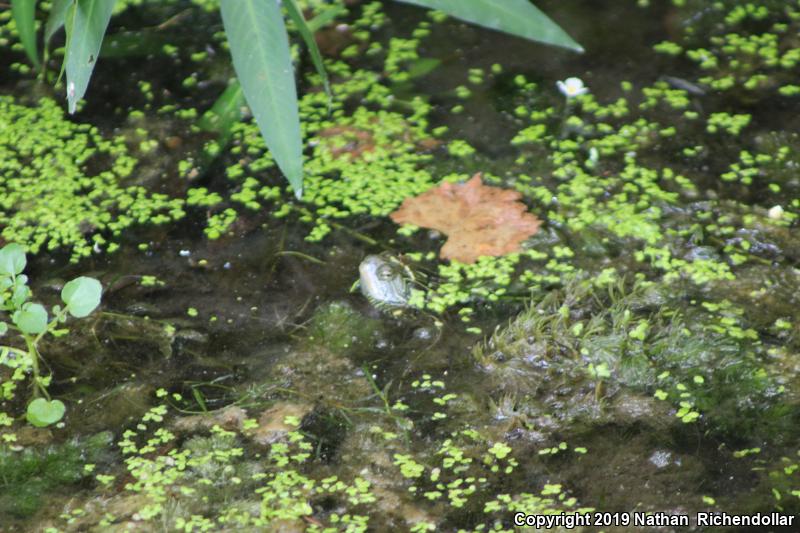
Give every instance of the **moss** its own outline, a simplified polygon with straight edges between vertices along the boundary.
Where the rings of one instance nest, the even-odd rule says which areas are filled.
[[[757,343],[755,332],[748,333],[732,305],[707,304],[684,313],[668,306],[665,288],[639,281],[630,288],[619,282],[601,290],[591,282],[575,280],[560,291],[551,292],[541,303],[522,314],[506,328],[496,333],[486,345],[475,350],[474,355],[487,372],[496,394],[508,394],[537,398],[551,398],[550,386],[571,387],[574,406],[561,405],[557,416],[569,418],[586,410],[579,405],[588,400],[579,393],[593,384],[596,394],[612,396],[625,389],[648,394],[674,405],[676,417],[685,423],[696,422],[701,416],[711,430],[739,438],[782,431],[787,420],[781,418],[787,407],[773,398],[776,383],[752,352]],[[552,371],[563,377],[555,382],[548,378]],[[732,320],[719,315],[720,311],[738,317]]]
[[[83,479],[89,477],[91,470],[84,467],[87,463],[93,463],[101,459],[111,441],[111,433],[100,433],[92,437],[73,440],[63,444],[43,447],[39,449],[26,448],[21,451],[13,451],[7,447],[0,448],[0,503],[0,512],[10,516],[23,517],[30,516],[37,512],[45,503],[47,495],[65,486],[73,485]]]

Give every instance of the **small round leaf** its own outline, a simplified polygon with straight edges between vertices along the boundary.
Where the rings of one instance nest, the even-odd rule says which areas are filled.
[[[13,314],[12,319],[15,324],[23,333],[30,334],[37,334],[42,333],[47,329],[48,317],[46,309],[41,304],[35,303],[25,303],[22,308]]]
[[[65,405],[59,400],[55,400],[49,401],[43,398],[37,398],[30,402],[27,408],[26,417],[30,424],[37,427],[45,427],[61,420],[65,412]]]
[[[102,287],[99,281],[93,278],[81,276],[67,283],[62,290],[61,294],[62,300],[66,303],[66,308],[73,317],[80,318],[87,316],[99,305],[102,294]]]
[[[11,243],[0,249],[0,275],[10,276],[14,276],[22,272],[26,265],[26,259],[24,247],[15,243]]]

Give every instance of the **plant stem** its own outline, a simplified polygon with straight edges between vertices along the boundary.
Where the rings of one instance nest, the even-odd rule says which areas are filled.
[[[51,399],[45,387],[41,384],[40,377],[40,372],[38,359],[40,356],[36,345],[36,341],[32,339],[27,335],[23,333],[31,363],[33,374],[33,383],[35,384],[34,395],[38,397],[40,392],[49,402]]]

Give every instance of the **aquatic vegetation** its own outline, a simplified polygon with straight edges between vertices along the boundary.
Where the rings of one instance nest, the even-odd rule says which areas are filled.
[[[679,42],[663,42],[654,47],[655,51],[673,56],[684,56],[696,64],[700,70],[699,83],[716,91],[736,91],[760,98],[781,97],[794,97],[800,90],[792,73],[800,59],[800,50],[795,43],[800,7],[794,2],[768,1],[762,2],[719,1],[709,5],[703,2],[685,2],[680,16],[690,21],[696,13],[708,10],[714,13],[703,15],[698,23],[687,24]]]
[[[184,216],[183,200],[170,198],[163,194],[148,192],[143,186],[124,186],[125,180],[130,178],[136,167],[136,159],[130,154],[121,138],[105,139],[95,126],[67,121],[57,103],[43,97],[34,108],[22,105],[4,95],[0,101],[0,234],[7,241],[23,244],[31,254],[43,250],[69,249],[73,261],[104,250],[113,251],[118,248],[118,239],[124,230],[136,224],[163,224]]]
[[[518,492],[508,491],[508,478],[522,475],[517,448],[504,442],[490,440],[474,429],[436,430],[434,455],[407,448],[402,431],[391,431],[396,419],[402,419],[401,428],[414,428],[416,414],[400,401],[387,402],[389,412],[379,408],[358,410],[359,428],[352,428],[343,459],[324,467],[313,443],[312,412],[298,417],[276,407],[257,420],[238,408],[237,422],[224,429],[216,424],[206,430],[196,427],[190,435],[170,424],[171,411],[164,403],[151,407],[134,429],[126,430],[117,444],[126,461],[123,471],[95,468],[84,471],[94,475],[96,492],[104,497],[68,507],[53,525],[75,529],[127,524],[162,524],[182,530],[205,530],[223,527],[296,527],[312,531],[362,531],[400,523],[415,531],[455,527],[468,531],[513,531],[509,512],[520,510],[531,512],[592,511],[581,507],[565,486],[548,475],[537,481],[538,491]],[[446,382],[424,374],[410,386],[413,393],[438,406],[428,423],[436,425],[449,424],[447,414],[460,395],[448,391]],[[286,429],[269,441],[256,440],[263,425],[279,422]],[[180,401],[180,395],[159,390],[158,398]],[[395,471],[387,477],[378,474],[385,468]],[[280,421],[271,420],[282,412],[287,415]]]
[[[87,426],[118,428],[115,458],[63,483],[69,497],[44,489],[49,507],[23,526],[40,530],[161,529],[189,531],[223,529],[512,531],[514,511],[556,516],[588,505],[648,511],[716,509],[797,510],[797,363],[800,344],[796,231],[800,138],[782,125],[792,123],[794,73],[773,62],[791,54],[793,37],[732,39],[728,34],[759,35],[797,9],[793,3],[675,0],[642,15],[639,36],[678,36],[655,47],[666,56],[628,73],[618,48],[592,57],[587,83],[564,80],[563,63],[546,59],[532,76],[524,63],[497,64],[505,55],[455,23],[436,28],[443,14],[431,14],[416,25],[391,25],[379,2],[356,4],[343,19],[327,0],[299,2],[311,26],[338,22],[319,33],[332,99],[323,91],[324,75],[308,64],[298,80],[309,89],[299,100],[307,160],[303,199],[294,198],[255,121],[248,120],[240,85],[230,83],[223,31],[198,45],[182,21],[156,53],[127,61],[169,65],[164,78],[134,84],[123,107],[99,117],[114,100],[86,106],[86,120],[125,128],[127,145],[80,124],[70,124],[61,140],[86,134],[92,155],[74,162],[75,176],[110,172],[119,190],[136,177],[114,169],[118,158],[141,170],[165,146],[184,161],[161,164],[174,196],[151,213],[157,222],[205,220],[206,230],[177,224],[148,243],[125,245],[124,256],[87,260],[109,283],[108,312],[82,337],[64,344],[64,362],[92,343],[96,361],[67,361],[87,368],[49,387],[73,407],[64,423],[41,429],[24,426],[21,386],[32,375],[0,364],[0,387],[8,406],[0,416],[0,471],[6,457],[45,450],[29,437],[67,439]],[[395,227],[390,215],[411,197],[463,189],[478,169],[488,187],[513,191],[518,211],[541,216],[536,235],[520,237],[509,254],[453,259],[438,257],[446,236],[418,227]],[[384,251],[407,257],[428,275],[399,299],[436,315],[443,337],[433,346],[430,331],[379,314],[347,292],[360,260]],[[750,77],[723,91],[695,78],[687,54],[703,49],[709,76],[722,75],[756,46],[765,54]],[[130,205],[120,202],[95,224],[77,224],[87,258],[123,243],[108,224]],[[36,264],[47,270],[43,290],[59,287],[62,263],[54,253]],[[16,506],[30,515],[45,499],[7,504],[16,495],[0,490],[0,511]],[[31,419],[45,423],[61,413],[43,400],[31,408]],[[47,477],[40,468],[32,477],[10,476],[16,486]],[[491,337],[473,351],[465,331]],[[39,157],[33,147],[16,160],[21,168]],[[482,68],[464,69],[461,55],[480,58]],[[452,32],[459,44],[429,38],[440,30]],[[210,128],[201,109],[211,105],[219,123]],[[201,9],[220,10],[219,1],[195,0]],[[38,201],[35,195],[15,205],[16,214]],[[307,59],[296,46],[288,50],[299,66]],[[53,179],[36,194],[48,194],[62,184]],[[156,0],[130,0],[154,10]],[[192,10],[191,22],[213,18]],[[130,359],[123,343],[140,345]],[[81,221],[94,208],[81,203]],[[18,58],[26,52],[12,34]]]
[[[346,303],[340,302],[333,302],[319,308],[311,319],[305,332],[305,336],[308,341],[316,345],[325,347],[338,354],[356,353],[368,347],[375,333],[380,331],[380,321],[367,318],[359,313]]]
[[[571,77],[561,81],[562,80],[557,81],[557,87],[562,94],[568,99],[571,99],[581,95],[587,94],[589,90],[581,79],[576,77]]]
[[[619,281],[604,288],[596,287],[590,280],[571,281],[563,290],[550,292],[539,304],[517,317],[508,327],[496,332],[486,344],[475,349],[474,356],[493,386],[494,395],[510,394],[531,399],[544,398],[546,402],[553,401],[548,386],[569,387],[573,390],[571,401],[558,400],[560,408],[550,411],[560,418],[584,416],[583,402],[591,401],[584,394],[593,389],[595,402],[626,389],[648,394],[674,405],[674,415],[685,424],[700,421],[719,431],[740,437],[761,432],[768,426],[775,431],[789,421],[781,418],[785,406],[773,401],[777,386],[758,359],[750,355],[755,338],[718,327],[718,318],[712,314],[695,313],[686,315],[669,306],[662,289],[651,283],[636,281],[631,289]],[[557,383],[547,379],[554,371],[562,377]],[[705,308],[714,311],[719,308],[709,303]]]
[[[7,446],[0,446],[0,506],[0,513],[7,517],[11,516],[20,518],[33,515],[45,504],[47,496],[62,487],[72,485],[89,478],[96,463],[103,460],[108,454],[108,447],[112,441],[111,432],[104,432],[89,437],[73,439],[61,444],[43,446],[39,448],[12,449]]]
[[[414,111],[410,114],[389,110],[394,104],[385,96],[386,87],[378,82],[378,74],[366,71],[352,71],[345,63],[338,63],[337,68],[329,67],[330,71],[347,81],[332,83],[332,89],[337,98],[332,104],[333,111],[328,118],[326,98],[319,93],[307,95],[300,99],[301,114],[307,121],[307,134],[313,147],[312,156],[305,165],[304,194],[302,202],[288,201],[271,213],[277,218],[297,213],[303,221],[314,224],[307,238],[314,241],[322,240],[331,230],[336,220],[359,215],[386,216],[407,197],[421,193],[433,184],[433,176],[422,166],[432,158],[421,150],[431,139],[426,132],[429,107],[421,101],[414,102]],[[241,159],[227,168],[227,176],[239,184],[240,191],[232,199],[250,209],[258,209],[267,201],[280,198],[280,190],[253,177],[275,165],[253,124],[240,124],[234,128],[232,153]],[[374,111],[364,105],[357,106],[352,112],[345,112],[347,100],[361,95],[377,107]]]
[[[0,345],[0,364],[12,370],[11,378],[2,380],[2,398],[4,403],[13,400],[19,382],[24,381],[29,373],[35,398],[28,403],[26,417],[33,426],[42,427],[54,424],[63,418],[65,407],[61,400],[52,400],[47,390],[53,376],[43,376],[39,365],[45,361],[39,351],[39,344],[45,335],[60,336],[66,334],[68,330],[60,329],[58,325],[65,323],[68,317],[83,318],[89,315],[100,303],[102,288],[96,278],[80,277],[65,284],[61,292],[64,307],[53,305],[51,319],[44,305],[30,301],[32,293],[27,284],[28,278],[22,273],[26,265],[26,259],[23,247],[17,244],[9,244],[0,249],[0,310],[6,314],[5,320],[0,320],[0,336],[8,335],[21,338],[25,347],[15,346],[17,339],[7,344]],[[7,413],[0,412],[3,425],[10,425],[11,419]]]
[[[327,23],[339,13],[342,4],[325,5],[326,16],[321,15],[307,23],[296,0],[289,0],[283,5],[247,0],[244,6],[239,2],[219,0],[219,8],[233,64],[244,95],[262,135],[276,162],[299,198],[303,195],[303,161],[301,132],[290,42],[283,14],[292,22],[307,48],[329,99],[331,95],[324,63],[313,34],[323,23],[318,17],[323,16]],[[49,12],[46,41],[63,26],[67,32],[63,68],[66,78],[66,93],[70,114],[75,113],[79,102],[86,93],[114,9],[114,2],[102,2],[98,4],[66,3],[56,4]],[[579,51],[583,49],[542,12],[527,2],[514,2],[501,8],[478,0],[451,2],[436,0],[404,0],[410,3],[445,12],[469,22],[526,38]],[[15,3],[12,12],[20,40],[30,60],[38,67],[39,59],[37,52],[36,11],[32,4]]]

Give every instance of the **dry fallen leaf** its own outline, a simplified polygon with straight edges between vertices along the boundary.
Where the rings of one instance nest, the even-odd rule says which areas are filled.
[[[447,235],[448,239],[440,252],[440,258],[455,260],[465,263],[473,263],[481,256],[497,256],[521,250],[520,245],[524,240],[538,232],[541,222],[535,215],[527,212],[526,207],[520,200],[521,194],[515,191],[482,185],[480,172],[464,184],[456,184],[446,182],[414,198],[407,198],[398,210],[389,215],[398,224],[410,224],[437,230]]]
[[[319,131],[316,136],[325,139],[334,139],[338,138],[340,144],[332,146],[331,151],[332,155],[336,158],[344,154],[350,154],[353,158],[358,158],[365,152],[372,152],[375,148],[374,136],[371,132],[352,126],[332,126]]]

